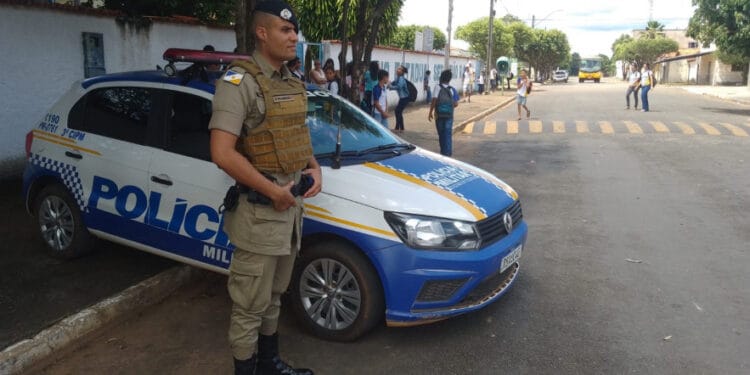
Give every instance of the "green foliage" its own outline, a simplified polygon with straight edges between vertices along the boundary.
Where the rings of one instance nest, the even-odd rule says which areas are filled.
[[[489,31],[489,17],[485,17],[471,22],[456,29],[456,38],[468,42],[470,47],[470,51],[477,54],[483,61],[487,59],[487,50]],[[493,19],[493,45],[492,57],[506,56],[512,51],[512,47],[514,43],[513,35],[508,30],[506,26],[498,19]]]
[[[697,7],[694,14],[690,20],[688,28],[688,35],[704,43],[710,43],[715,42],[719,50],[726,56],[732,56],[744,58],[746,63],[750,58],[750,2],[746,0],[693,0],[693,5]]]
[[[609,56],[602,54],[597,55],[601,58],[602,69],[604,76],[611,76],[613,75],[615,70],[615,66],[614,61],[609,58]]]
[[[611,49],[614,54],[616,50],[618,45],[632,41],[634,39],[628,34],[621,34],[621,36],[616,39],[613,43]]]
[[[513,49],[515,56],[519,59],[527,62],[540,73],[549,72],[559,66],[564,66],[569,58],[570,50],[570,46],[565,33],[555,29],[549,30],[537,29],[533,29],[523,23],[514,23],[509,26],[510,32],[513,36],[515,42]]]
[[[130,17],[153,16],[168,16],[179,15],[195,17],[204,22],[227,25],[234,21],[234,14],[235,6],[234,2],[225,0],[205,0],[196,2],[191,0],[164,0],[160,1],[140,0],[104,0],[104,8],[123,11]]]
[[[431,26],[413,25],[408,25],[406,26],[398,26],[394,33],[386,40],[382,40],[381,44],[397,48],[410,50],[414,49],[415,33],[418,31],[422,31],[428,27],[432,30],[434,35],[433,48],[435,50],[442,50],[446,44],[446,36],[439,28]]]
[[[578,75],[581,63],[581,57],[579,53],[575,52],[571,55],[570,62],[570,75]]]
[[[661,56],[667,53],[677,52],[679,47],[677,42],[673,40],[665,38],[647,39],[649,38],[641,38],[618,44],[613,56],[613,60],[621,60],[631,62],[635,62],[639,67],[646,63],[653,63]]]
[[[641,35],[641,38],[651,39],[662,38],[666,36],[663,33],[664,25],[657,21],[651,20],[650,22],[649,20],[645,29],[645,33]]]
[[[403,0],[386,1],[382,0],[288,0],[296,11],[302,32],[309,41],[336,40],[343,40],[344,38],[341,34],[340,27],[346,15],[347,36],[352,36],[361,28],[367,27],[366,20],[372,20],[372,16],[380,5],[385,3],[389,5],[383,10],[383,15],[378,21],[380,25],[378,34],[372,36],[379,41],[388,39],[396,29]],[[348,1],[350,10],[345,14],[342,10]],[[359,7],[364,7],[364,12],[359,12]],[[360,15],[365,17],[360,19]]]

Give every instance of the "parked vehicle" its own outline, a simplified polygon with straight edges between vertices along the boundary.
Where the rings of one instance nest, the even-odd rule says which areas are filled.
[[[527,231],[517,193],[500,179],[474,166],[427,151],[398,138],[347,100],[309,86],[307,124],[310,130],[315,154],[323,169],[323,192],[305,201],[304,242],[290,287],[292,308],[302,323],[321,338],[353,341],[384,320],[390,326],[400,326],[427,323],[479,309],[500,298],[516,280]],[[233,247],[222,229],[223,216],[219,209],[222,198],[234,181],[210,161],[208,125],[214,91],[213,80],[221,77],[196,65],[179,72],[170,61],[167,71],[130,72],[100,76],[77,83],[57,101],[26,137],[27,167],[23,176],[26,207],[37,219],[39,233],[54,257],[75,258],[93,250],[98,237],[209,270],[227,274]],[[210,52],[194,52],[193,59],[208,59]]]
[[[553,74],[552,78],[553,82],[568,82],[569,73],[565,70],[556,70]]]

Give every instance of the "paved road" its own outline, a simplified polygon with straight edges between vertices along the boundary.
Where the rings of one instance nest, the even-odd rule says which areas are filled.
[[[750,307],[749,276],[750,210],[750,139],[741,136],[650,132],[606,134],[573,131],[532,133],[519,131],[518,135],[473,133],[456,136],[455,156],[495,173],[519,190],[530,230],[521,273],[514,288],[500,301],[478,312],[431,325],[409,328],[380,328],[353,344],[327,343],[307,335],[284,313],[282,350],[292,362],[315,368],[319,374],[598,374],[607,373],[670,374],[746,374],[750,372]],[[231,360],[225,339],[229,306],[222,276],[208,275],[203,281],[184,288],[173,297],[135,317],[107,329],[33,372],[47,374],[90,373],[231,373]],[[529,102],[538,121],[650,121],[687,121],[693,118],[713,124],[728,122],[740,127],[750,108],[694,97],[677,90],[657,89],[650,118],[633,111],[626,113],[616,101],[622,90],[618,85],[571,85],[539,89]],[[435,148],[431,128],[405,135]],[[487,119],[498,122],[514,117],[512,106]]]
[[[56,260],[48,256],[45,248],[36,231],[35,220],[25,212],[20,179],[0,181],[0,210],[6,218],[0,228],[0,240],[4,244],[0,260],[0,349],[26,338],[32,337],[41,330],[63,318],[126,288],[165,269],[175,263],[158,257],[102,241],[93,254],[73,261]]]

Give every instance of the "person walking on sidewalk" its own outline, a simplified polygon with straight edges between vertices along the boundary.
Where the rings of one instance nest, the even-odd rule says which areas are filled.
[[[516,96],[518,115],[518,120],[522,120],[521,113],[522,106],[526,112],[526,118],[528,119],[531,113],[526,104],[528,95],[531,90],[531,84],[532,84],[528,78],[526,69],[522,69],[519,77],[517,81],[517,96]]]
[[[428,69],[425,73],[423,80],[423,89],[425,93],[426,97],[426,102],[427,104],[431,103],[432,99],[432,97],[429,82],[431,73]]]
[[[638,93],[640,86],[641,77],[635,65],[636,64],[631,64],[627,77],[628,83],[628,88],[626,92],[626,109],[630,109],[630,100],[631,92],[634,100],[634,109],[637,110],[638,108]]]
[[[648,93],[656,87],[656,81],[648,63],[645,63],[641,75],[641,92],[642,112],[649,112],[650,109],[648,97]]]
[[[439,77],[439,84],[435,86],[428,116],[428,121],[432,121],[434,111],[436,115],[436,128],[439,138],[440,154],[447,156],[452,156],[452,130],[454,118],[454,108],[458,106],[459,96],[457,90],[449,85],[453,75],[450,70],[444,70]]]
[[[378,79],[378,84],[373,87],[372,92],[372,98],[373,118],[387,129],[389,128],[388,124],[387,105],[387,89],[389,77],[389,73],[385,70],[380,70],[377,75]]]
[[[399,101],[395,109],[396,122],[395,131],[397,133],[403,133],[404,129],[404,125],[403,112],[410,101],[409,95],[409,91],[406,80],[404,76],[408,71],[406,67],[400,66],[396,69],[397,77],[390,86],[390,88],[398,91]]]
[[[297,19],[290,6],[281,0],[257,2],[252,18],[253,34],[256,48],[249,60],[238,60],[232,63],[222,78],[217,81],[210,126],[210,145],[212,162],[236,180],[236,185],[226,193],[224,230],[235,247],[230,264],[227,286],[232,305],[228,337],[234,360],[234,375],[277,375],[314,374],[310,369],[294,369],[280,358],[278,346],[278,322],[281,304],[280,297],[288,288],[296,255],[300,248],[303,206],[303,198],[313,197],[321,191],[321,169],[313,154],[309,131],[305,123],[307,100],[304,83],[293,76],[284,62],[294,58],[298,36]],[[287,135],[282,142],[276,142],[271,131],[282,131]]]

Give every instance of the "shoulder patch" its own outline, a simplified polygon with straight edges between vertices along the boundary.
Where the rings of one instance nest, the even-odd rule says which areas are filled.
[[[232,70],[228,70],[225,74],[223,78],[223,80],[231,83],[235,85],[239,85],[241,82],[244,76],[244,74]]]

